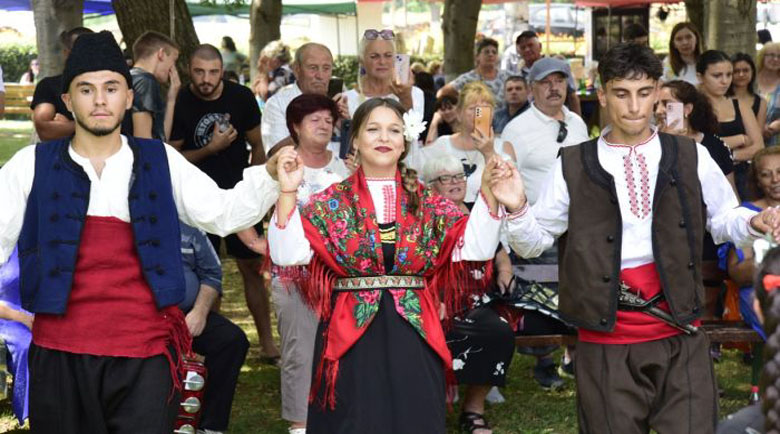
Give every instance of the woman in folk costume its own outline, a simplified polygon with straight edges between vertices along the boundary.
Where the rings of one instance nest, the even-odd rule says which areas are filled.
[[[378,97],[362,104],[355,112],[350,140],[359,157],[360,167],[353,176],[317,194],[299,212],[295,206],[295,194],[303,176],[303,164],[287,168],[281,176],[281,194],[269,233],[270,251],[273,263],[286,266],[306,265],[299,280],[302,296],[318,310],[321,320],[317,337],[307,430],[311,433],[445,433],[445,372],[451,370],[451,360],[440,321],[441,304],[453,313],[466,295],[487,285],[490,273],[488,262],[495,255],[501,223],[498,203],[488,184],[503,185],[508,164],[497,158],[489,160],[480,197],[467,218],[452,202],[420,187],[415,175],[401,164],[412,138],[419,134],[399,102]]]

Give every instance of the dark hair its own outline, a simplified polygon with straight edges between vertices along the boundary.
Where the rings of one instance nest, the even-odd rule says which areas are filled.
[[[286,111],[286,124],[292,139],[298,146],[299,139],[294,127],[302,122],[305,116],[323,110],[328,110],[332,117],[334,124],[339,116],[338,109],[334,101],[326,96],[318,94],[302,94],[290,101]]]
[[[453,107],[457,106],[458,102],[458,98],[457,94],[445,94],[438,98],[437,98],[435,106],[435,111],[437,111],[445,105],[449,105]]]
[[[235,71],[231,70],[226,70],[224,71],[223,72],[223,77],[225,80],[232,81],[238,83],[239,81],[239,77],[237,73]]]
[[[506,79],[504,85],[505,85],[511,82],[521,82],[525,85],[527,86],[527,81],[523,76],[517,75],[512,75]]]
[[[223,61],[220,51],[217,48],[210,44],[202,44],[197,46],[191,55],[191,58],[198,58],[204,60],[210,61],[218,59],[222,65]]]
[[[697,60],[702,51],[702,38],[700,33],[696,27],[690,22],[680,22],[673,27],[670,38],[669,47],[669,57],[670,65],[675,75],[680,75],[685,63],[676,47],[674,45],[674,38],[678,32],[684,29],[690,30],[696,36],[696,43],[694,51],[694,56]]]
[[[373,98],[366,101],[359,106],[353,115],[352,120],[352,124],[349,135],[350,147],[354,148],[354,142],[360,133],[363,126],[368,120],[371,113],[378,107],[386,107],[395,112],[399,119],[403,119],[403,115],[406,111],[399,102],[393,99],[387,98]],[[407,202],[409,210],[414,215],[419,208],[420,202],[420,184],[415,170],[407,169],[402,161],[406,156],[409,150],[409,143],[405,141],[405,148],[399,159],[397,164],[402,177],[403,189],[407,194]]]
[[[235,44],[233,40],[230,36],[224,36],[222,39],[222,43],[227,50],[232,52],[236,52],[237,50]]]
[[[648,32],[646,28],[640,24],[636,22],[632,22],[625,27],[623,31],[623,38],[625,42],[630,42],[637,38],[646,37],[648,36]]]
[[[94,33],[92,30],[84,27],[76,27],[69,30],[61,32],[59,36],[59,40],[63,47],[68,50],[72,50],[75,41],[80,35]]]
[[[710,65],[719,63],[724,62],[731,62],[731,60],[725,52],[717,50],[707,50],[699,56],[696,65],[696,71],[700,74],[705,74],[706,70]]]
[[[747,54],[742,52],[738,52],[731,57],[731,61],[734,66],[738,62],[743,62],[747,63],[750,67],[751,71],[751,79],[748,84],[747,89],[750,94],[755,95],[755,83],[757,72],[756,66],[751,56]],[[728,95],[734,95],[734,85],[732,80],[732,83],[727,94]]]
[[[485,37],[478,41],[475,48],[475,55],[477,55],[484,49],[491,46],[498,50],[499,45],[496,40],[488,37]]]
[[[133,57],[135,61],[154,55],[162,47],[168,55],[172,49],[179,51],[179,45],[167,36],[155,31],[147,31],[137,38],[132,47]]]
[[[708,98],[700,92],[691,84],[682,80],[673,80],[663,84],[663,87],[668,87],[675,98],[684,104],[690,104],[694,107],[689,116],[689,124],[693,130],[707,134],[718,134],[718,121]]]
[[[764,350],[764,366],[760,382],[762,393],[762,410],[765,416],[765,433],[776,433],[780,432],[780,392],[778,381],[780,377],[780,330],[778,326],[780,322],[780,297],[778,289],[764,287],[763,280],[766,275],[780,275],[780,248],[775,247],[769,250],[765,255],[762,262],[756,266],[757,270],[754,282],[755,294],[760,304],[764,319],[763,328],[767,337]]]
[[[535,32],[530,30],[525,30],[527,31],[524,31],[518,35],[515,41],[515,44],[519,44],[523,39],[527,39],[536,38],[538,37],[536,33]]]
[[[414,74],[414,81],[415,85],[425,92],[435,94],[435,86],[433,76],[429,72],[421,71]]]
[[[757,31],[758,42],[763,45],[767,43],[772,42],[772,37],[771,32],[767,29],[761,29]]]
[[[621,43],[616,45],[605,53],[599,62],[598,69],[602,86],[606,89],[606,84],[612,80],[617,79],[639,79],[646,77],[656,80],[660,78],[663,72],[663,68],[661,62],[649,47],[632,43]]]

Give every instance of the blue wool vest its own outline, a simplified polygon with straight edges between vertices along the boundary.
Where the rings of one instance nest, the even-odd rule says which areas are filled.
[[[65,312],[72,285],[82,231],[88,208],[91,182],[81,166],[72,160],[68,152],[70,140],[66,139],[36,145],[35,174],[18,243],[20,263],[20,285],[23,308],[35,313],[61,314]],[[161,141],[127,137],[134,156],[128,201],[136,248],[146,281],[153,293],[158,308],[178,304],[184,299],[185,287],[180,249],[180,231],[177,211],[174,200],[167,157]]]

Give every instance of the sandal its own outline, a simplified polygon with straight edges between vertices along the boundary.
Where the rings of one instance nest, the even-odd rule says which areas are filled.
[[[459,423],[461,432],[469,434],[473,433],[478,430],[483,429],[490,430],[491,428],[484,416],[484,414],[480,414],[472,412],[463,411],[460,415],[459,419]]]

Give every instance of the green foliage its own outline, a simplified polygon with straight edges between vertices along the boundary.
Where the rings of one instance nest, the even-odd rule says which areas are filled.
[[[343,79],[347,89],[351,89],[356,85],[357,81],[359,64],[357,56],[339,56],[334,59],[333,72],[333,76],[339,77]]]
[[[17,82],[23,73],[27,71],[30,61],[37,56],[37,52],[36,47],[29,45],[8,44],[10,45],[0,45],[0,65],[3,71],[3,80],[6,82]]]

